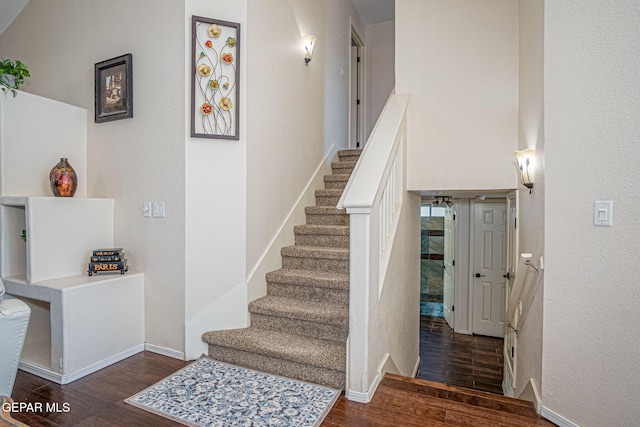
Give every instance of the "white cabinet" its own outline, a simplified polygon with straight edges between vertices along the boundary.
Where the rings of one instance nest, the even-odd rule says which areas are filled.
[[[144,345],[144,275],[140,273],[87,275],[87,265],[92,249],[113,246],[113,222],[114,200],[108,199],[38,197],[2,197],[0,201],[0,274],[8,294],[26,302],[32,308],[32,316],[19,368],[61,384],[65,384],[141,351]],[[25,230],[27,239],[21,238]]]

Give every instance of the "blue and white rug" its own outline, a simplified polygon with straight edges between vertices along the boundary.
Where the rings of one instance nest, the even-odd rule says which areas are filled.
[[[125,400],[129,404],[186,425],[223,427],[238,426],[266,426],[314,427],[320,424],[340,395],[341,391],[321,386],[251,370],[203,357],[156,384]]]
[[[439,317],[441,318],[444,317],[443,304],[434,302],[420,302],[420,315],[424,316]]]

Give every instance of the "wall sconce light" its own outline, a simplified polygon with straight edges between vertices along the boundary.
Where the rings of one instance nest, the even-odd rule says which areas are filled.
[[[305,65],[309,66],[308,65],[308,64],[311,60],[313,55],[313,51],[315,44],[317,40],[315,36],[308,35],[303,37],[303,45],[305,53]]]
[[[531,194],[534,183],[534,170],[535,150],[530,148],[523,150],[514,152],[518,166],[521,182],[525,187],[529,188]]]

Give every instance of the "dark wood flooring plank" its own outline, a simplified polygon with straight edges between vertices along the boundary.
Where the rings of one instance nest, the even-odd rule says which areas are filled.
[[[23,413],[11,414],[18,420],[35,427],[79,426],[84,427],[122,427],[177,426],[177,423],[124,403],[125,399],[155,383],[185,366],[185,362],[147,352],[143,352],[72,383],[62,386],[24,372],[19,371],[13,397],[18,401],[69,403],[71,410],[67,413]],[[342,426],[355,427],[402,427],[501,426],[506,427],[534,425],[545,426],[553,425],[543,420],[522,416],[527,411],[532,411],[529,403],[471,389],[461,393],[455,387],[442,384],[430,383],[433,387],[424,388],[423,380],[392,376],[383,379],[370,405],[348,401],[342,394],[322,424],[326,427]],[[490,397],[496,398],[497,403],[488,404],[492,409],[478,407],[479,402]],[[517,415],[503,414],[496,409],[514,407]],[[471,378],[467,368],[461,378]],[[445,370],[451,369],[446,362],[439,366]]]

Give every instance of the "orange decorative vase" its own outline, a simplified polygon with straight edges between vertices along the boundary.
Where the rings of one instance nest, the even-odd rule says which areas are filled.
[[[77,188],[77,176],[72,166],[68,162],[68,158],[61,158],[60,162],[55,165],[51,170],[49,175],[51,188],[56,197],[73,197]]]

